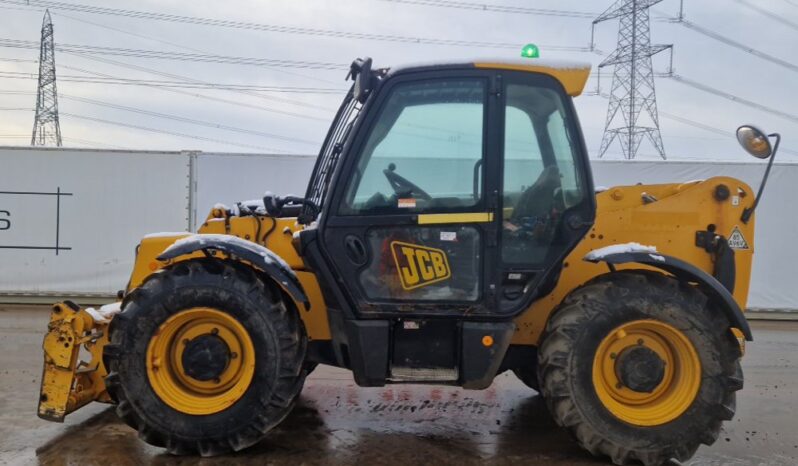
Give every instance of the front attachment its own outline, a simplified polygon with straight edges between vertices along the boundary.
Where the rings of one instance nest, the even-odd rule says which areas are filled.
[[[64,301],[53,306],[47,332],[43,341],[44,363],[38,410],[38,416],[43,419],[62,423],[65,416],[92,401],[111,402],[111,398],[106,391],[104,380],[107,372],[102,361],[103,348],[108,342],[108,324],[112,315],[118,311],[119,303],[105,306],[99,310],[85,309],[70,301]],[[81,359],[81,345],[89,354],[90,358],[88,362]]]

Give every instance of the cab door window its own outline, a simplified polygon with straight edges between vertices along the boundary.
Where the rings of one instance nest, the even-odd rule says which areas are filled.
[[[502,256],[504,264],[534,266],[544,264],[548,253],[556,242],[563,211],[581,202],[584,195],[575,161],[578,153],[569,129],[573,123],[569,122],[562,94],[548,87],[509,83],[506,89],[502,226]]]
[[[345,215],[366,214],[389,214],[466,211],[474,208],[481,201],[482,185],[481,167],[484,150],[485,79],[445,79],[400,84],[392,92],[372,127],[347,188],[339,213]]]

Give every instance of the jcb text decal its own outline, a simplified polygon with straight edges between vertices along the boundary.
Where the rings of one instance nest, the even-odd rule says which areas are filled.
[[[403,242],[393,241],[390,245],[402,286],[405,290],[409,290],[432,284],[450,278],[451,272],[445,252],[441,250]]]

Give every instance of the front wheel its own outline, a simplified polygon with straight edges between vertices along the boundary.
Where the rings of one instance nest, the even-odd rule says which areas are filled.
[[[600,278],[573,292],[549,320],[539,352],[539,378],[543,395],[556,422],[569,429],[581,445],[595,455],[607,455],[618,465],[639,461],[648,466],[663,464],[673,458],[682,461],[691,457],[702,443],[709,445],[717,439],[722,421],[732,419],[735,409],[735,392],[742,388],[741,351],[724,317],[709,307],[706,298],[693,287],[660,274],[648,272],[617,272]]]
[[[104,354],[110,371],[105,384],[118,403],[117,413],[127,424],[136,429],[143,440],[177,454],[199,454],[209,456],[240,450],[257,442],[289,413],[304,383],[305,331],[299,316],[284,304],[279,289],[263,281],[248,267],[234,262],[205,259],[182,262],[153,275],[125,301],[123,312],[112,320],[109,343]]]

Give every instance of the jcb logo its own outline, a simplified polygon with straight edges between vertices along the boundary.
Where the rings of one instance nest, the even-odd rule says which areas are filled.
[[[439,249],[425,247],[408,243],[394,241],[390,244],[403,289],[410,290],[451,278],[451,273],[445,252]]]

